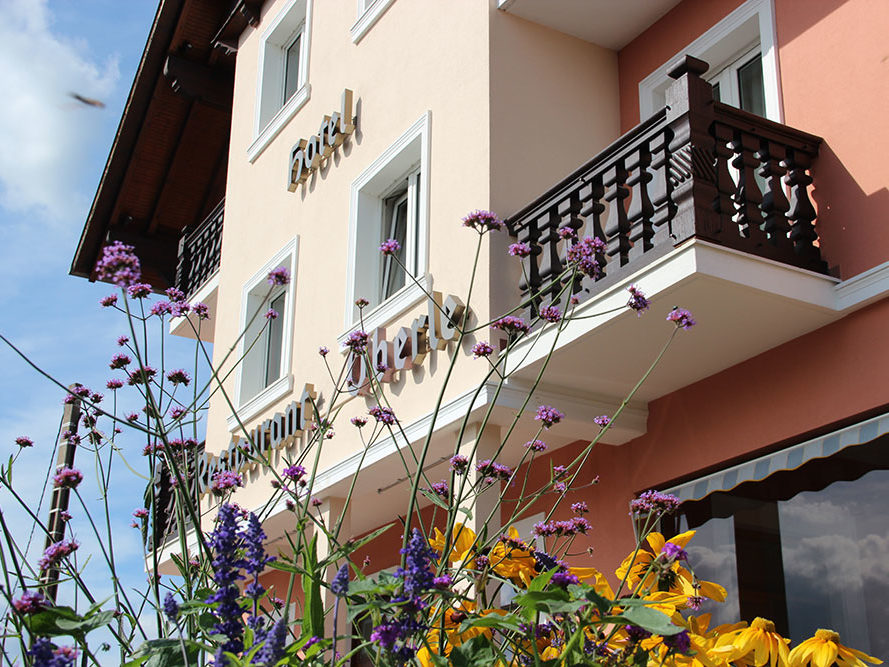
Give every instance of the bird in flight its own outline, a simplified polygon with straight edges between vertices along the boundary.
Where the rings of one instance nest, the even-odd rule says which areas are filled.
[[[85,105],[94,107],[99,108],[105,108],[105,103],[99,100],[92,98],[86,97],[74,92],[68,94],[74,99],[80,102]]]

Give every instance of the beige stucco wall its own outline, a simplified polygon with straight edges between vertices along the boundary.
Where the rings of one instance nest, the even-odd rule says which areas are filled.
[[[357,19],[355,1],[314,0],[311,13],[310,98],[252,164],[246,154],[255,137],[255,106],[261,33],[287,3],[279,0],[265,6],[260,25],[243,34],[237,58],[225,219],[214,355],[218,364],[240,333],[242,289],[251,276],[294,236],[299,237],[291,366],[295,393],[271,405],[246,425],[252,427],[296,399],[307,381],[329,398],[331,386],[317,348],[326,344],[334,367],[341,362],[336,339],[344,332],[351,187],[356,178],[424,113],[431,112],[428,269],[437,291],[465,299],[477,234],[460,226],[460,218],[471,209],[490,208],[505,217],[588,159],[618,135],[617,62],[613,52],[499,12],[495,2],[396,0],[357,45],[351,41],[349,29]],[[467,391],[479,381],[486,366],[452,345],[448,350],[430,354],[419,371],[408,373],[388,387],[392,404],[403,425],[430,412],[450,358],[459,356],[445,400]],[[307,183],[292,194],[285,185],[290,150],[294,143],[315,133],[324,116],[338,110],[343,88],[354,90],[359,129]],[[484,242],[472,303],[478,322],[490,319],[492,297],[498,310],[515,298],[517,260],[505,257],[506,233]],[[348,417],[366,413],[369,402],[360,397],[349,401],[338,419],[336,437],[323,447],[322,469],[362,447]],[[208,451],[217,453],[230,443],[227,402],[217,397],[211,404],[207,437]],[[256,507],[268,496],[268,485],[254,481],[236,495],[241,506]],[[387,325],[389,337],[427,307],[420,303]],[[236,402],[234,373],[224,384]]]

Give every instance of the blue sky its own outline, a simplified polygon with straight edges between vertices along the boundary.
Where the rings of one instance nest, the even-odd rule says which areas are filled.
[[[157,0],[0,0],[0,85],[4,99],[0,109],[0,293],[0,331],[18,345],[36,363],[65,384],[77,381],[109,395],[103,386],[111,375],[107,361],[117,350],[115,342],[126,326],[120,314],[100,308],[97,300],[113,291],[110,287],[67,275],[71,260],[106,159],[157,7]],[[35,508],[61,417],[63,393],[40,377],[4,346],[0,350],[0,460],[17,451],[15,436],[29,435],[36,446],[24,452],[15,467],[15,481]],[[114,464],[128,481],[115,487],[112,520],[120,536],[120,555],[127,563],[127,574],[142,583],[141,550],[136,532],[128,527],[132,509],[140,504],[141,488],[119,463]],[[4,495],[0,495],[4,515],[18,536],[29,528],[25,515]],[[83,494],[95,499],[98,494],[92,483],[92,454],[82,451],[77,462],[87,477]],[[141,444],[133,435],[123,442],[130,461],[142,467]],[[173,355],[187,368],[193,347],[185,341],[174,340]],[[87,527],[76,519],[80,509],[72,505],[73,527],[86,552],[92,540],[85,532]],[[70,97],[71,91],[105,102],[105,109],[82,105]],[[43,538],[34,538],[40,550]]]

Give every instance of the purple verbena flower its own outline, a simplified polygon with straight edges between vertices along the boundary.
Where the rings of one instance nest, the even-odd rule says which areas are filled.
[[[227,490],[243,486],[243,480],[242,475],[236,472],[228,470],[225,470],[214,473],[212,480],[212,490],[219,495]]]
[[[283,477],[292,481],[297,482],[305,476],[306,472],[305,468],[300,465],[291,465],[284,469],[281,474]]]
[[[449,464],[450,468],[455,474],[460,475],[464,474],[468,468],[469,464],[467,457],[458,454],[451,457]]]
[[[631,294],[627,304],[628,307],[636,312],[639,317],[642,313],[650,307],[650,302],[639,288],[635,285],[630,285],[627,291]]]
[[[520,242],[518,243],[514,243],[508,246],[508,251],[509,255],[522,258],[527,257],[531,254],[532,250],[531,246],[527,243]]]
[[[103,307],[111,307],[116,305],[118,298],[117,294],[111,294],[100,299],[99,304]]]
[[[598,238],[586,237],[573,245],[569,248],[566,256],[569,265],[576,267],[578,271],[596,280],[601,274],[601,261],[603,257],[605,249],[605,244]]]
[[[269,284],[277,286],[283,286],[289,284],[291,278],[289,270],[285,266],[280,266],[270,271],[267,277]]]
[[[171,312],[171,306],[170,302],[166,301],[158,301],[151,306],[150,313],[151,315],[155,315],[161,317]]]
[[[183,301],[175,301],[171,303],[170,312],[173,317],[182,317],[188,314],[191,309],[191,306],[187,302]]]
[[[389,408],[385,406],[381,406],[377,405],[370,408],[368,414],[376,419],[377,423],[382,423],[390,426],[397,423],[397,419],[393,411]]]
[[[368,335],[365,331],[358,330],[349,334],[348,338],[344,341],[343,346],[344,348],[348,348],[355,354],[363,354],[366,352],[368,343]]]
[[[65,488],[74,489],[83,481],[83,475],[79,470],[65,466],[59,469],[53,479],[55,488]]]
[[[191,305],[191,310],[200,320],[209,319],[209,308],[205,303],[199,302]]]
[[[79,545],[76,541],[70,540],[62,540],[52,544],[46,548],[41,558],[38,562],[38,566],[41,572],[45,571],[57,565],[62,560],[78,549]]]
[[[369,302],[366,298],[362,297],[357,298],[354,303],[357,308],[362,309],[368,306]]]
[[[266,312],[264,316],[267,320],[273,320],[277,319],[279,315],[277,311],[271,308],[269,308]]]
[[[680,501],[676,496],[669,494],[661,493],[655,490],[649,490],[644,492],[637,498],[631,502],[631,514],[664,514],[671,513],[679,507]]]
[[[171,287],[165,290],[165,294],[171,302],[178,302],[183,301],[186,297],[183,291],[175,287]]]
[[[569,226],[563,226],[558,228],[557,233],[561,239],[566,240],[575,240],[577,237],[577,231]]]
[[[141,267],[138,257],[133,253],[135,247],[116,241],[103,248],[102,256],[95,266],[97,277],[101,280],[110,282],[120,287],[125,288],[137,283],[141,278]]]
[[[524,447],[534,452],[541,452],[546,451],[547,447],[546,443],[538,439],[537,439],[524,443]]]
[[[463,226],[472,228],[481,233],[488,231],[495,231],[504,228],[504,223],[493,212],[486,210],[476,210],[465,216],[462,220]]]
[[[398,252],[401,248],[400,243],[395,239],[388,239],[380,245],[379,249],[382,254],[386,256],[393,255]]]
[[[166,375],[167,379],[174,385],[182,384],[187,387],[190,382],[190,375],[183,369],[170,370]]]
[[[34,445],[33,440],[27,436],[18,436],[15,440],[16,445],[22,448],[31,447]]]
[[[579,501],[571,504],[571,511],[575,514],[580,515],[589,512],[588,506],[585,501]]]
[[[132,284],[127,289],[128,294],[133,298],[139,299],[147,297],[151,294],[151,285],[146,283]]]
[[[681,560],[688,561],[688,553],[678,545],[671,542],[666,542],[663,547],[660,555],[664,557],[665,560],[670,561]]]
[[[363,427],[367,422],[367,421],[364,417],[357,416],[350,418],[350,422],[355,426],[359,428]]]
[[[319,355],[323,357],[326,357],[329,352],[329,348],[325,346],[321,346],[318,351]]]
[[[25,591],[20,598],[13,601],[13,607],[18,614],[27,615],[36,613],[49,606],[49,602],[41,591],[31,592]]]
[[[491,324],[491,328],[501,330],[509,334],[527,333],[530,331],[530,327],[524,319],[515,316],[507,315],[495,321]]]
[[[178,420],[188,412],[184,407],[180,406],[174,406],[170,411],[170,417],[174,420]]]
[[[450,493],[447,481],[442,480],[442,481],[435,483],[431,484],[430,490],[436,495],[444,499],[444,500],[448,500],[450,496]]]
[[[697,323],[693,318],[691,313],[687,310],[679,307],[674,307],[668,315],[666,319],[676,324],[677,328],[688,330]]]
[[[513,470],[508,466],[486,459],[476,463],[476,470],[485,477],[485,482],[492,483],[497,480],[504,481],[509,481],[513,474]]]
[[[562,318],[561,310],[555,306],[544,306],[539,309],[539,314],[542,319],[548,322],[553,323],[559,322]]]
[[[494,353],[494,349],[487,341],[481,341],[472,346],[471,350],[475,359],[489,356]]]
[[[593,422],[601,427],[604,427],[611,423],[611,418],[607,415],[601,415],[594,418]]]
[[[565,414],[552,406],[540,405],[537,410],[534,418],[536,421],[540,421],[543,427],[547,429],[558,423],[565,418]]]
[[[134,371],[129,373],[128,380],[128,384],[132,386],[140,384],[148,384],[156,374],[156,370],[152,367],[148,366],[144,366]]]
[[[113,356],[109,365],[110,369],[120,369],[124,368],[132,362],[131,358],[127,355],[122,353],[118,353]]]

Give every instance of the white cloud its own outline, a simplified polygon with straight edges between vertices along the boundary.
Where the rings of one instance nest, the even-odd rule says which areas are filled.
[[[72,212],[84,210],[87,202],[78,187],[83,174],[80,166],[88,155],[91,143],[101,138],[102,110],[81,104],[69,96],[72,91],[91,98],[103,99],[110,95],[118,78],[117,62],[113,60],[102,64],[91,61],[85,43],[54,34],[47,0],[0,0],[0,13],[4,18],[0,25],[0,88],[3,92],[3,101],[0,107],[0,134],[5,142],[0,157],[0,205],[12,212],[23,213],[38,212],[51,221],[63,219]]]

